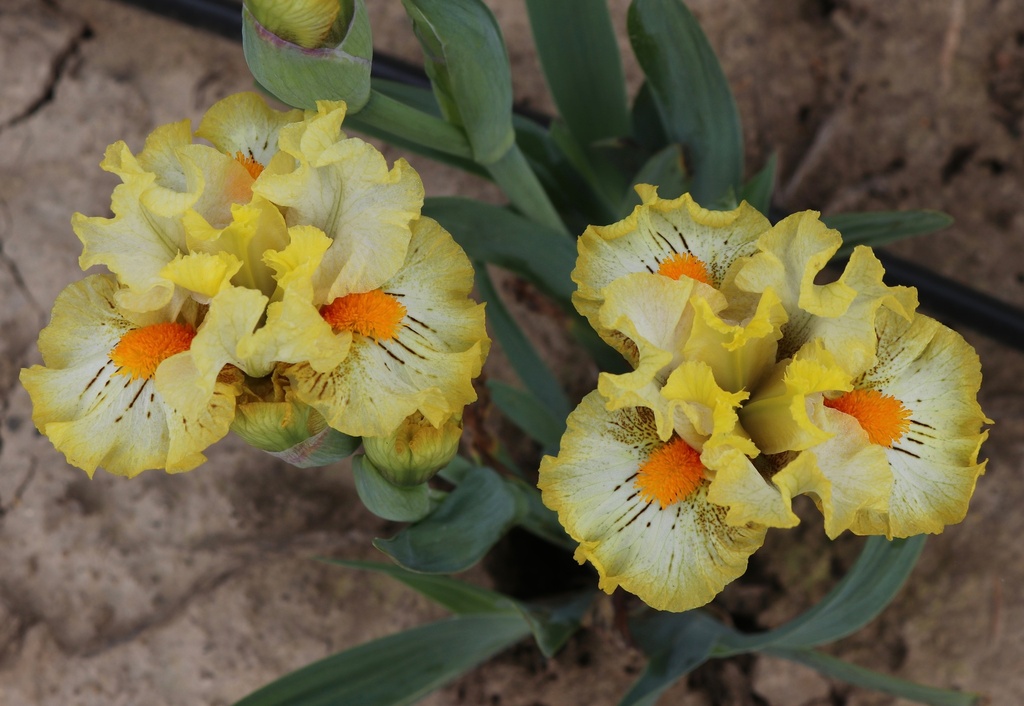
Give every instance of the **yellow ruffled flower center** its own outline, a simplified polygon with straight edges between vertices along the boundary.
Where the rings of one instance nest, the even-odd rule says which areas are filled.
[[[159,364],[173,355],[189,350],[196,333],[195,329],[187,324],[170,322],[151,325],[129,331],[122,336],[118,343],[109,353],[110,360],[119,368],[116,375],[129,375],[134,380],[139,378],[152,379]]]
[[[823,402],[826,406],[854,417],[869,436],[870,442],[890,448],[909,430],[911,412],[905,408],[899,400],[873,389],[857,389],[833,399],[826,398]]]
[[[699,487],[705,476],[705,469],[700,459],[700,454],[679,437],[675,436],[670,441],[654,450],[640,467],[634,485],[640,492],[642,499],[649,503],[657,501],[663,509],[686,498]]]
[[[703,261],[689,253],[675,253],[661,262],[658,269],[658,274],[677,280],[684,275],[708,285],[713,286],[707,267]]]
[[[258,178],[263,171],[265,167],[250,154],[245,154],[239,150],[235,155],[235,160],[241,164],[244,167],[254,180]]]
[[[335,331],[349,331],[378,340],[391,340],[397,333],[406,314],[406,307],[400,303],[396,297],[379,290],[374,290],[367,292],[350,294],[337,298],[320,308],[320,314],[332,327]]]

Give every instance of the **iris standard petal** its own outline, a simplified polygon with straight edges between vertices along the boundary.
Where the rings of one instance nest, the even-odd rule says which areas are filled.
[[[600,331],[595,315],[603,300],[602,289],[623,275],[640,272],[661,273],[674,279],[685,275],[715,287],[719,286],[735,261],[756,251],[756,240],[771,224],[755,209],[745,202],[733,211],[712,211],[701,207],[687,194],[671,200],[658,198],[656,187],[640,184],[636,188],[643,201],[626,219],[607,226],[589,226],[578,241],[579,255],[572,278],[579,286],[572,299],[578,310]]]
[[[383,155],[370,145],[356,138],[345,138],[339,129],[345,112],[343,105],[320,102],[320,113],[281,129],[281,147],[284,153],[273,160],[254,187],[256,193],[287,209],[286,218],[289,225],[312,225],[324,231],[334,241],[317,275],[316,288],[319,296],[329,300],[353,292],[367,291],[381,287],[403,265],[410,237],[410,222],[419,216],[423,201],[423,186],[416,172],[401,158],[389,171]]]
[[[228,96],[211,106],[203,117],[194,135],[209,141],[218,150],[243,162],[250,160],[263,169],[278,151],[278,139],[281,128],[290,123],[303,119],[303,111],[296,109],[283,112],[271,109],[262,97],[251,91]]]
[[[889,287],[882,282],[883,267],[869,248],[856,248],[840,279],[826,284],[816,284],[815,279],[842,244],[841,234],[822,223],[817,212],[807,211],[786,217],[758,240],[759,252],[745,261],[735,276],[735,284],[745,291],[758,293],[770,288],[776,292],[789,317],[780,342],[780,358],[790,357],[810,340],[820,340],[846,370],[855,376],[874,363],[874,317],[879,308],[885,307],[909,317],[917,306],[916,291],[905,287]]]

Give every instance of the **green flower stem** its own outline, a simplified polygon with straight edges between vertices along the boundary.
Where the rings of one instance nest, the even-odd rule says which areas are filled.
[[[368,101],[361,111],[347,117],[348,122],[357,129],[366,124],[426,147],[458,157],[472,159],[472,149],[462,130],[438,117],[422,111],[385,95],[377,90],[372,90]]]
[[[517,144],[513,144],[503,157],[490,164],[484,165],[496,183],[500,186],[515,208],[524,216],[529,219],[568,235],[568,231],[532,169]]]

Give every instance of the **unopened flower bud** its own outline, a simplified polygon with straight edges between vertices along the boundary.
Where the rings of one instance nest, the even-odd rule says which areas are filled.
[[[276,399],[260,399],[246,392],[239,400],[230,429],[249,444],[298,467],[311,467],[324,466],[350,456],[360,444],[359,437],[351,437],[328,427],[323,417],[313,408],[292,399],[290,395],[275,394]]]
[[[265,28],[277,36],[307,49],[315,48],[321,45],[333,26],[341,8],[338,0],[247,0],[246,6],[258,22]]]
[[[461,417],[450,418],[438,428],[430,424],[418,411],[407,418],[391,435],[382,437],[364,437],[363,441],[365,453],[383,477],[397,486],[414,486],[425,482],[453,459],[457,451],[462,432]]]
[[[251,72],[260,85],[286,104],[315,111],[317,100],[344,100],[351,114],[358,112],[368,101],[370,93],[370,70],[372,55],[372,36],[364,0],[247,0],[243,12],[243,50]]]

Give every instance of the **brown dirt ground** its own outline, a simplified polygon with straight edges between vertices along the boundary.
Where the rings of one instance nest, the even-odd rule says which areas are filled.
[[[370,539],[395,530],[362,510],[345,469],[293,470],[229,438],[210,450],[208,466],[181,477],[150,472],[131,482],[100,473],[91,483],[32,429],[27,396],[16,383],[18,368],[38,361],[34,340],[59,289],[78,276],[78,243],[67,224],[71,213],[106,214],[113,180],[96,168],[106,144],[123,138],[136,150],[154,126],[186,117],[196,120],[215,99],[252,86],[237,45],[106,0],[3,0],[0,11],[0,432],[0,704],[227,705],[276,676],[340,649],[436,618],[443,612],[387,580],[312,563],[315,553],[374,559]],[[942,234],[903,243],[891,250],[1018,306],[1024,306],[1024,208],[1024,5],[1014,0],[953,0],[913,3],[866,0],[694,0],[690,3],[720,54],[743,115],[752,173],[773,150],[781,156],[779,207],[831,211],[932,207],[950,212],[958,223]],[[1024,544],[1024,393],[1024,355],[963,328],[985,366],[982,406],[997,423],[983,452],[991,459],[966,521],[928,542],[922,560],[893,606],[865,630],[830,649],[859,664],[930,684],[986,692],[995,704],[1024,704]],[[615,704],[643,664],[610,627],[610,608],[604,603],[562,653],[548,661],[525,642],[425,700],[430,704],[537,706]],[[729,587],[716,604],[761,627],[778,624],[821,595],[856,553],[857,540],[845,538],[831,545],[810,521],[797,531],[773,533],[746,577]],[[809,670],[770,658],[742,658],[709,664],[675,687],[661,703],[791,706],[875,706],[904,703],[821,678]],[[519,100],[541,110],[551,110],[530,44],[522,2],[492,0],[509,45]],[[396,0],[370,2],[377,48],[416,61],[418,52]],[[499,197],[489,186],[414,158],[430,193]],[[568,374],[578,366],[557,319],[542,313],[531,324],[557,367]],[[610,3],[623,33],[625,1]],[[487,374],[505,376],[498,353]],[[634,90],[640,74],[629,61],[626,70]],[[476,568],[469,578],[488,582],[487,572]]]

